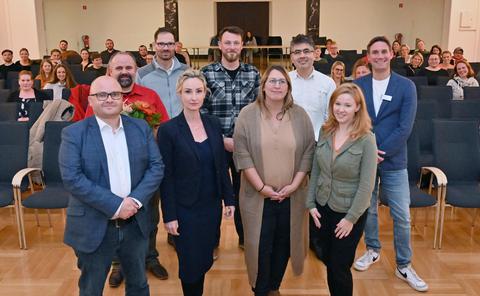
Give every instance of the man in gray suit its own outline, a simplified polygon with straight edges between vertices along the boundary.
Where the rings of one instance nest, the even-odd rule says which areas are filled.
[[[80,295],[102,295],[104,285],[113,256],[117,254],[124,269],[126,280],[126,295],[149,295],[149,288],[145,272],[145,257],[151,224],[149,222],[149,201],[162,180],[164,166],[157,146],[153,138],[153,133],[144,120],[135,119],[121,115],[123,101],[120,84],[113,77],[101,76],[93,82],[90,89],[89,102],[93,109],[95,115],[65,128],[62,133],[62,141],[59,153],[59,163],[62,177],[65,187],[71,194],[68,208],[64,242],[73,248],[78,259],[77,265],[82,272],[79,281]]]

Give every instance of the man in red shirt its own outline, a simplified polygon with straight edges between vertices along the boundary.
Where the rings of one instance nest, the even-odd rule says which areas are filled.
[[[109,62],[107,70],[107,75],[116,79],[122,88],[123,98],[125,103],[132,103],[138,101],[147,102],[153,107],[154,111],[161,114],[161,123],[169,120],[167,111],[157,93],[150,89],[134,83],[137,67],[134,56],[126,52],[118,52],[113,55]],[[158,259],[158,252],[156,249],[156,235],[158,230],[159,214],[159,197],[156,193],[151,200],[151,209],[154,209],[151,214],[152,230],[149,239],[149,247],[147,251],[146,262],[147,269],[155,276],[160,279],[168,279],[168,273],[165,268],[161,265]],[[120,265],[118,261],[114,259],[112,266],[112,271],[109,278],[109,285],[112,287],[117,287],[123,282],[123,273]],[[86,117],[93,115],[93,110],[89,105],[86,111]]]

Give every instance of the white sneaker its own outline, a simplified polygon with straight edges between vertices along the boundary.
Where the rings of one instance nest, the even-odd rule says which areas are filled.
[[[380,254],[372,249],[368,249],[366,253],[358,259],[356,261],[354,264],[354,268],[359,271],[364,271],[368,269],[372,264],[377,262],[380,258]]]
[[[423,292],[428,290],[428,286],[417,274],[411,265],[409,263],[409,265],[403,268],[398,268],[397,266],[395,273],[397,277],[407,282],[411,287],[417,291]]]

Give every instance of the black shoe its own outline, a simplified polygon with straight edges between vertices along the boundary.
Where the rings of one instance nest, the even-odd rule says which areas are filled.
[[[176,248],[175,243],[173,235],[169,234],[167,236],[167,243],[173,247],[175,250]]]
[[[158,262],[154,262],[147,264],[147,270],[151,272],[154,276],[161,280],[165,280],[168,279],[168,273],[166,269],[157,261]]]
[[[114,269],[113,267],[108,280],[109,284],[110,287],[115,288],[120,286],[124,279],[123,273],[120,267],[115,267]]]

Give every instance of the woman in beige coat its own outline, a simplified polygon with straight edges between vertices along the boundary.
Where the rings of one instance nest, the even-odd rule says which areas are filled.
[[[288,75],[284,68],[279,66],[272,66],[267,69],[261,82],[261,90],[259,96],[255,102],[242,109],[236,123],[234,135],[234,158],[237,169],[241,171],[240,208],[245,235],[245,258],[250,283],[256,295],[277,295],[289,258],[295,275],[301,275],[308,245],[308,233],[307,229],[308,215],[304,206],[308,187],[307,176],[312,164],[314,141],[314,134],[310,119],[302,108],[294,104],[291,94],[291,83]]]

